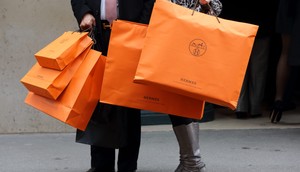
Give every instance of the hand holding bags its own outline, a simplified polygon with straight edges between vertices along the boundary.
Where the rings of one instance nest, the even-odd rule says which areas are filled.
[[[140,84],[133,83],[135,72],[137,66],[144,42],[144,40],[147,30],[147,26],[141,24],[119,20],[113,22],[113,24],[105,69],[100,99],[101,102],[105,103],[134,108],[141,109],[170,114],[192,118],[201,119],[203,114],[204,102],[202,101],[165,91],[160,89]]]
[[[105,62],[105,58],[101,54],[101,53],[94,50],[90,50],[88,54],[74,75],[70,83],[57,100],[52,100],[35,94],[31,92],[26,96],[25,103],[26,103],[43,112],[63,122],[81,130],[85,130],[91,116],[98,102],[102,81],[103,73]]]
[[[216,104],[229,107],[232,109],[236,108],[244,76],[258,27],[250,24],[221,19],[219,23],[215,16],[211,16],[201,13],[196,12],[192,15],[192,10],[183,7],[164,0],[156,0],[149,25],[143,49],[134,80],[138,83],[143,83],[172,91],[180,94],[207,101]]]
[[[70,63],[80,54],[92,43],[92,39],[88,36],[88,32],[76,32],[68,31],[70,32],[66,32],[49,44],[35,54],[35,56],[39,64],[43,67],[59,70],[63,69]]]

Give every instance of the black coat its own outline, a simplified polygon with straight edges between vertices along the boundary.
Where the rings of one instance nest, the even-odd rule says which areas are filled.
[[[222,4],[223,4],[223,8],[222,12],[220,16],[222,18],[238,21],[243,22],[259,25],[259,29],[258,32],[257,37],[261,37],[268,36],[272,35],[275,31],[275,24],[278,5],[279,0],[272,0],[256,2],[247,0],[221,0]]]
[[[140,129],[140,110],[100,103],[99,103],[96,108],[88,125],[85,132],[77,130],[76,139],[77,142],[98,146],[118,148],[123,147],[130,143],[139,142]],[[103,29],[102,26],[100,7],[101,0],[71,0],[72,9],[75,17],[79,25],[85,14],[90,13],[96,18],[96,27],[94,31],[96,42],[94,49],[101,51],[104,56],[107,52],[110,34],[110,30]],[[153,6],[155,0],[119,0],[119,14],[118,19],[147,24],[149,22]],[[135,138],[127,136],[129,131],[130,130],[136,132],[132,134]]]
[[[83,17],[86,13],[90,13],[91,14],[95,17],[96,21],[96,33],[95,37],[99,39],[96,39],[96,40],[98,44],[95,49],[96,49],[102,52],[102,54],[106,55],[107,49],[108,40],[107,40],[101,35],[102,31],[102,26],[100,14],[101,14],[100,7],[101,0],[71,0],[72,9],[74,13],[74,15],[77,20],[77,21],[79,25]],[[119,0],[119,14],[118,19],[119,19],[147,24],[149,23],[150,18],[152,10],[155,0]]]

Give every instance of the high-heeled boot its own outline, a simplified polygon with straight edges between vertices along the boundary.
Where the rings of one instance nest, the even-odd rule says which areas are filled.
[[[202,162],[200,153],[199,136],[199,123],[197,122],[193,122],[187,125],[182,125],[174,127],[173,128],[175,134],[179,145],[180,161],[180,163],[175,172],[207,172],[206,169],[205,164]]]
[[[271,121],[271,123],[277,123],[281,120],[283,111],[283,102],[282,100],[278,100],[276,101],[275,101],[272,109],[269,116]]]

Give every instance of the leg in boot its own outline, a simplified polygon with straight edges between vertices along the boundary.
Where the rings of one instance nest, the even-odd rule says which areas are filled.
[[[199,123],[197,122],[192,122],[192,123],[185,125],[181,125],[174,127],[173,128],[175,134],[179,145],[180,153],[180,163],[175,172],[206,172],[205,166],[206,165],[202,162],[200,153],[199,136]]]

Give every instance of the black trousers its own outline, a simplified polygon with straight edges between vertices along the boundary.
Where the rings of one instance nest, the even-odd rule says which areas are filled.
[[[129,108],[127,113],[128,117],[128,142],[127,146],[120,148],[119,149],[117,163],[118,172],[134,172],[137,168],[137,162],[139,153],[141,134],[141,117],[140,110],[134,109]],[[115,148],[108,148],[96,146],[91,146],[91,164],[92,168],[95,168],[96,172],[115,172]]]
[[[128,118],[128,127],[127,131],[128,135],[127,140],[128,142],[127,146],[120,148],[119,149],[117,161],[117,166],[118,172],[134,172],[137,168],[137,162],[139,153],[141,134],[141,114],[140,110],[136,109],[128,108],[127,114]],[[90,150],[91,152],[91,168],[95,168],[96,172],[115,172],[115,159],[116,161],[115,153],[116,149],[97,146],[92,145]],[[97,43],[95,48],[102,52],[103,55],[106,55],[111,31],[110,29],[103,29],[97,28],[101,31],[96,31],[96,35]],[[104,22],[106,21],[101,21]]]

